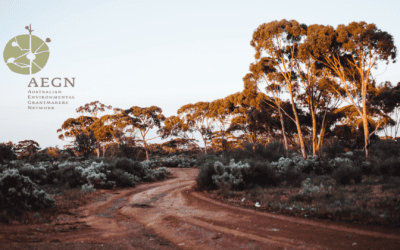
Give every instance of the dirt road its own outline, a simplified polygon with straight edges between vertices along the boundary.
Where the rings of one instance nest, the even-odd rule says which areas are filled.
[[[104,200],[73,211],[71,216],[55,223],[29,226],[0,224],[0,249],[142,249],[342,249],[397,249],[400,244],[400,230],[331,222],[290,217],[255,211],[231,206],[206,198],[200,193],[194,192],[193,187],[198,169],[169,169],[176,178],[157,183],[143,184],[135,188],[109,192]]]

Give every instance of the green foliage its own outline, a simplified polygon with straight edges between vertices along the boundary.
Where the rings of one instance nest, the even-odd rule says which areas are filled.
[[[114,182],[119,187],[132,187],[136,186],[136,183],[141,180],[137,177],[133,175],[126,172],[125,172],[121,169],[114,168],[114,169],[107,173],[107,179],[108,179]]]
[[[97,143],[96,145],[97,140],[92,130],[91,132],[90,130],[89,134],[87,134],[83,132],[76,136],[76,138],[74,142],[74,147],[76,151],[81,152],[84,156],[86,158],[92,153],[96,147]]]
[[[81,162],[86,160],[86,158],[84,157],[79,157],[71,156],[73,157],[68,157],[66,160],[66,161],[71,162]]]
[[[218,187],[214,181],[213,182],[212,176],[216,174],[216,171],[214,167],[214,161],[210,160],[207,160],[201,165],[199,174],[197,178],[196,177],[197,188],[200,190],[214,190],[218,188]]]
[[[33,163],[37,162],[52,161],[50,162],[54,161],[54,158],[51,156],[45,153],[34,153],[34,154],[30,156],[29,155],[28,162]]]
[[[38,184],[43,184],[46,182],[47,178],[47,172],[46,168],[42,166],[38,167],[34,167],[34,166],[28,163],[19,169],[19,174],[24,176],[29,177],[30,180]]]
[[[376,158],[382,160],[387,159],[391,157],[400,157],[400,141],[388,140],[379,140],[377,141],[371,145],[371,154],[376,160]]]
[[[378,165],[378,168],[381,174],[385,176],[400,176],[400,157],[391,157],[375,163],[376,164]]]
[[[23,176],[19,174],[18,170],[14,169],[7,169],[0,174],[0,209],[4,209],[13,214],[20,214],[21,212],[26,210],[31,211],[36,211],[43,208],[52,207],[55,205],[55,200],[51,198],[43,191],[38,189],[38,187],[27,177]]]
[[[239,162],[235,163],[233,158],[229,163],[229,165],[225,165],[218,161],[214,163],[215,174],[211,177],[214,183],[219,186],[224,186],[228,187],[233,190],[243,190],[245,186],[245,183],[243,179],[243,175],[250,167],[249,163],[245,163]]]
[[[15,148],[15,152],[17,153],[18,157],[18,159],[26,159],[40,150],[39,144],[36,141],[30,140],[19,141]]]
[[[323,156],[329,159],[333,159],[337,157],[341,154],[345,153],[345,147],[343,143],[337,139],[331,139],[326,141],[325,141],[321,149],[320,149]]]
[[[247,188],[251,188],[254,186],[267,187],[274,186],[272,187],[278,186],[281,182],[281,177],[275,171],[275,170],[268,161],[264,161],[250,160],[249,159],[244,161],[244,163],[248,163],[250,166],[247,171],[243,172],[243,179],[246,184]]]
[[[360,183],[362,179],[362,172],[361,168],[353,166],[350,162],[346,162],[341,165],[332,173],[332,177],[335,179],[337,184],[344,185],[348,185],[352,180],[356,184]]]
[[[145,170],[140,162],[130,160],[126,158],[122,158],[124,159],[118,160],[115,164],[115,168],[123,170],[123,171],[138,177],[141,178],[143,178],[146,174]]]
[[[83,186],[82,184],[81,191],[86,194],[87,193],[91,193],[96,191],[96,190],[92,184],[84,184]]]
[[[224,157],[234,159],[237,161],[241,161],[252,158],[253,159],[272,161],[276,161],[280,158],[285,156],[286,152],[282,143],[278,141],[274,141],[266,145],[259,143],[246,143],[243,149],[234,149],[224,152],[223,155]]]
[[[59,182],[65,184],[67,184],[69,188],[75,188],[80,186],[86,183],[86,179],[77,171],[75,169],[77,165],[76,163],[70,163],[72,164],[65,165],[58,170],[56,175]]]
[[[180,168],[187,168],[194,167],[196,164],[196,160],[184,155],[173,155],[175,156],[165,157],[161,157],[157,160],[159,166],[169,167]]]
[[[2,143],[0,145],[0,164],[4,162],[5,161],[9,161],[14,160],[16,159],[16,155],[12,146]]]

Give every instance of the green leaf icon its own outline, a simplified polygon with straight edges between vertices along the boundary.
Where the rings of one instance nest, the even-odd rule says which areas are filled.
[[[30,34],[28,35],[20,35],[13,38],[7,43],[3,54],[4,60],[7,65],[13,72],[21,74],[28,75],[34,74],[40,71],[46,64],[48,60],[49,56],[49,48],[47,44],[42,40],[36,36]]]

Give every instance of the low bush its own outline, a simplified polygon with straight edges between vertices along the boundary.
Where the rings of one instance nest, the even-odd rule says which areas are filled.
[[[382,175],[389,176],[391,175],[396,176],[400,176],[400,157],[391,157],[386,159],[385,159],[382,161],[377,162],[376,164],[378,164],[379,170]]]
[[[29,155],[28,162],[31,163],[41,162],[48,161],[53,162],[54,160],[55,159],[51,156],[45,153],[36,153],[34,154],[30,156]]]
[[[59,169],[55,175],[57,176],[57,181],[58,179],[59,183],[65,184],[70,188],[74,188],[79,187],[87,182],[87,180],[82,176],[80,172],[75,170],[76,167],[80,165],[77,164],[67,164],[69,165],[64,165]]]
[[[89,193],[95,192],[96,190],[93,185],[89,184],[84,184],[81,188],[81,190],[84,194]]]
[[[296,171],[293,167],[292,169],[290,169],[283,174],[283,178],[285,182],[286,186],[299,187],[300,187],[302,183],[307,177],[307,175],[300,171]]]
[[[276,161],[280,159],[281,157],[285,157],[286,155],[286,152],[284,146],[281,142],[277,141],[267,144],[262,150],[261,150],[256,147],[256,152],[261,152],[256,154],[262,154],[262,156],[272,162],[272,161]],[[291,153],[292,152],[287,152],[287,153]]]
[[[214,154],[205,154],[200,156],[196,159],[195,166],[200,167],[209,162],[214,163],[212,162],[219,161],[227,164],[229,157],[221,157],[217,156]]]
[[[388,140],[378,140],[374,143],[371,143],[371,146],[370,153],[373,158],[376,158],[382,160],[387,159],[393,157],[400,157],[400,141]]]
[[[55,206],[55,200],[49,197],[43,190],[39,190],[36,184],[34,183],[27,177],[19,174],[19,171],[15,169],[7,169],[0,174],[0,210],[6,210],[10,214],[14,214],[18,215],[23,211],[37,211],[37,210]]]
[[[337,184],[344,185],[348,185],[352,180],[356,184],[360,183],[362,179],[362,172],[361,168],[352,166],[353,165],[348,164],[344,164],[340,166],[332,173],[332,176],[336,181]]]
[[[140,162],[130,160],[126,158],[124,158],[115,162],[115,168],[123,170],[123,171],[138,177],[141,178],[143,178],[146,174],[142,165]]]
[[[246,160],[243,163],[247,163],[251,166],[243,174],[243,179],[246,184],[246,188],[252,188],[256,186],[264,187],[277,186],[281,183],[281,178],[275,171],[275,170],[268,161]]]
[[[12,146],[1,143],[0,144],[0,164],[6,161],[9,161],[17,159],[17,158]]]
[[[133,175],[123,171],[122,169],[118,169],[116,168],[112,170],[108,170],[107,179],[110,181],[114,182],[116,186],[121,187],[134,187],[140,180],[141,179]]]
[[[214,190],[218,188],[218,187],[211,177],[214,175],[216,175],[216,171],[214,167],[214,162],[211,160],[207,160],[207,161],[203,163],[200,167],[200,171],[196,179],[197,187],[200,190]]]
[[[324,158],[333,159],[344,153],[345,153],[345,148],[344,144],[337,139],[329,139],[325,141],[320,151],[322,154],[322,155]]]
[[[227,166],[218,161],[214,163],[215,175],[212,176],[212,179],[215,184],[219,186],[223,186],[228,187],[233,190],[243,190],[245,186],[245,181],[244,183],[243,177],[244,173],[250,168],[250,164],[239,162],[235,163],[233,158]]]
[[[223,155],[225,158],[235,159],[235,161],[242,161],[246,159],[252,159],[272,161],[278,161],[281,157],[285,157],[286,152],[282,143],[278,141],[275,141],[265,145],[258,143],[255,144],[251,143],[246,143],[243,149],[235,149],[224,152]]]
[[[19,174],[30,178],[30,180],[38,184],[43,184],[46,182],[47,178],[47,172],[46,168],[42,166],[36,167],[28,163],[19,169]]]

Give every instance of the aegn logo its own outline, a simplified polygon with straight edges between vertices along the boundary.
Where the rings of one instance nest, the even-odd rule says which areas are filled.
[[[31,25],[24,27],[29,31],[29,35],[20,35],[13,38],[6,44],[3,55],[6,64],[13,72],[26,75],[31,75],[36,73],[43,69],[47,62],[49,58],[49,48],[47,44],[52,41],[48,38],[44,41],[38,37],[31,34],[33,30],[32,31]]]

